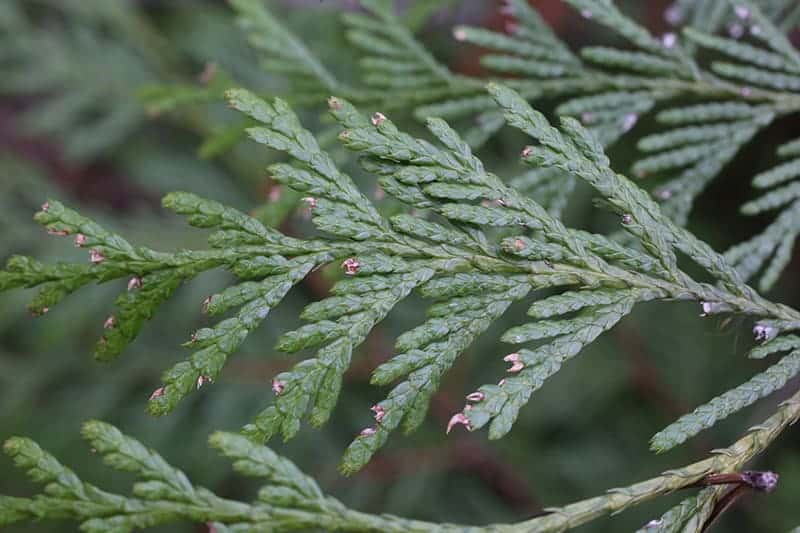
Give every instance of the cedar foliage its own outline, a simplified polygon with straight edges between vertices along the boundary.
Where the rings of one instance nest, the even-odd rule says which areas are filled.
[[[720,254],[685,228],[693,202],[741,148],[773,121],[800,111],[800,54],[785,35],[799,11],[789,2],[710,1],[704,9],[677,1],[669,13],[690,21],[680,32],[655,37],[607,0],[568,0],[586,18],[607,27],[628,42],[625,48],[586,46],[576,53],[559,40],[527,2],[510,0],[506,7],[519,22],[506,34],[461,25],[453,30],[454,39],[490,49],[480,60],[493,73],[491,81],[453,73],[423,47],[386,0],[362,0],[363,12],[343,14],[349,43],[361,53],[359,82],[342,82],[257,0],[231,0],[242,28],[268,70],[286,75],[291,98],[258,96],[226,73],[217,73],[205,88],[141,78],[139,96],[151,112],[180,115],[187,106],[212,102],[222,94],[241,118],[218,130],[192,120],[187,124],[207,136],[201,151],[206,157],[224,155],[244,136],[287,157],[269,166],[269,175],[303,204],[317,233],[297,238],[276,229],[279,219],[247,214],[214,199],[187,192],[169,192],[161,203],[195,227],[211,230],[206,247],[163,251],[136,244],[52,198],[34,217],[50,234],[70,238],[88,254],[88,262],[43,262],[29,256],[12,256],[0,276],[0,289],[37,288],[29,310],[40,316],[85,286],[119,280],[124,285],[95,348],[95,359],[107,362],[118,358],[177,289],[207,271],[227,269],[237,281],[203,301],[202,312],[222,320],[194,332],[185,344],[192,355],[165,371],[146,408],[156,417],[172,413],[184,398],[218,380],[226,362],[300,281],[330,264],[343,270],[329,296],[304,307],[303,325],[282,335],[275,349],[289,354],[312,348],[315,353],[272,379],[273,399],[239,434],[216,432],[209,442],[243,474],[267,480],[254,503],[233,502],[196,485],[157,454],[108,424],[89,421],[82,432],[110,467],[138,474],[131,497],[107,492],[81,479],[31,440],[13,437],[3,450],[36,481],[45,483],[44,494],[31,498],[0,497],[0,524],[57,517],[78,520],[86,531],[127,531],[180,520],[213,523],[217,531],[291,530],[317,527],[358,531],[450,531],[464,528],[361,513],[324,494],[314,480],[263,444],[277,435],[291,440],[305,423],[325,425],[336,407],[345,374],[370,332],[413,293],[426,301],[426,320],[396,338],[394,356],[374,369],[371,383],[392,388],[372,409],[375,423],[362,431],[344,452],[339,470],[348,475],[362,469],[398,429],[411,433],[425,420],[430,400],[459,356],[515,303],[535,296],[524,323],[507,329],[494,356],[508,363],[507,374],[467,392],[463,411],[454,414],[446,428],[487,429],[490,440],[506,436],[533,394],[567,362],[644,302],[694,301],[706,316],[744,316],[754,321],[752,359],[777,358],[769,368],[684,415],[651,438],[652,450],[665,452],[778,389],[800,373],[800,311],[763,297],[788,264],[799,229],[797,213],[800,144],[795,140],[776,148],[784,162],[753,177],[754,187],[771,190],[742,206],[743,214],[782,211],[760,234]],[[735,443],[704,460],[516,524],[474,528],[489,531],[560,531],[681,488],[710,485],[714,475],[737,472],[800,416],[797,393]],[[325,130],[314,134],[294,111],[325,99],[338,129],[338,141],[403,209],[391,214],[378,209],[344,170]],[[646,527],[648,531],[701,531],[727,494],[712,486],[688,498]],[[609,235],[567,227],[560,217],[570,193],[579,180],[595,191],[598,206],[617,217],[620,230]],[[531,144],[519,148],[527,173],[509,178],[494,175],[474,152],[506,125],[522,132]],[[655,108],[658,130],[641,138],[630,175],[657,177],[661,185],[649,192],[613,168],[605,151]],[[67,145],[72,158],[108,149],[141,119],[129,100],[106,119],[116,126],[104,145]],[[79,92],[62,94],[57,105],[78,107],[64,118],[76,120],[99,101]],[[428,127],[424,138],[399,127],[389,118],[407,108]],[[550,120],[531,104],[542,98],[558,99],[557,119]],[[752,40],[737,40],[733,25],[747,25]],[[459,133],[451,123],[473,117],[475,124]],[[80,125],[97,133],[104,124]],[[758,276],[758,291],[746,283]],[[56,130],[71,132],[70,120]]]

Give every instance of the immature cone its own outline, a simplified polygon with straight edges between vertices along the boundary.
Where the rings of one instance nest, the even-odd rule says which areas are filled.
[[[524,368],[524,364],[521,360],[519,353],[513,353],[504,357],[504,361],[512,363],[512,366],[507,369],[507,372],[512,373],[518,373]]]
[[[341,109],[342,107],[341,101],[337,98],[332,96],[330,96],[327,102],[330,109],[337,110]]]
[[[621,218],[621,220],[622,224],[626,225],[630,225],[633,221],[633,219],[632,215],[628,214],[624,214]]]
[[[380,126],[386,120],[386,116],[379,112],[377,112],[372,115],[371,120],[372,124],[376,126]]]
[[[477,391],[467,395],[466,398],[467,401],[475,402],[479,402],[485,399],[485,395],[483,392]]]
[[[75,237],[75,246],[78,247],[82,247],[86,244],[87,240],[86,236],[83,234],[78,233]]]
[[[638,120],[638,114],[634,113],[628,113],[623,119],[623,132],[627,132],[634,127]]]
[[[522,158],[526,158],[530,156],[533,152],[533,147],[531,146],[526,146],[521,152],[521,156]]]
[[[769,471],[742,471],[742,476],[754,489],[765,492],[772,492],[777,487],[779,476],[777,473]]]
[[[271,384],[273,393],[276,395],[279,395],[284,391],[285,387],[285,382],[282,381],[277,379],[273,379]]]
[[[196,387],[198,390],[204,385],[207,383],[211,383],[212,379],[209,376],[199,375],[196,382]]]
[[[106,318],[103,325],[104,329],[111,329],[115,327],[116,323],[115,317],[114,315],[110,315],[110,316]]]
[[[739,6],[735,6],[734,9],[736,16],[741,19],[744,20],[748,19],[750,16],[750,11],[746,6],[740,5]]]
[[[341,266],[343,267],[345,274],[349,275],[353,275],[357,274],[360,268],[360,264],[358,260],[352,257],[347,259],[343,262]]]
[[[90,262],[94,264],[98,264],[104,261],[105,257],[99,250],[93,249],[90,252]]]
[[[134,276],[128,281],[127,288],[128,291],[131,291],[135,289],[141,288],[142,284],[142,279],[138,276]]]
[[[449,434],[452,429],[455,425],[464,425],[468,431],[472,431],[471,423],[467,417],[462,413],[457,413],[451,417],[447,425],[446,434]]]
[[[753,329],[754,336],[756,341],[761,342],[767,342],[771,340],[776,337],[778,333],[777,329],[771,326],[763,324],[756,324]]]
[[[380,424],[386,414],[384,408],[378,404],[371,406],[370,410],[374,413],[374,418],[376,422]]]
[[[165,387],[162,386],[153,391],[149,398],[151,400],[158,398],[163,396],[165,392]]]
[[[317,201],[315,198],[311,197],[305,197],[301,199],[306,203],[308,208],[310,209],[314,209],[317,205]]]

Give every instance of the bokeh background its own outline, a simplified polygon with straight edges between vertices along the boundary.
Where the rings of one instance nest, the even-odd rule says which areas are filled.
[[[3,0],[0,4],[0,260],[21,253],[45,260],[86,259],[69,241],[46,235],[31,216],[47,197],[57,198],[136,242],[167,250],[203,246],[205,234],[159,208],[159,198],[169,190],[188,190],[243,209],[293,234],[311,230],[294,200],[273,188],[263,169],[278,156],[244,140],[218,155],[203,140],[238,118],[214,95],[213,64],[242,85],[268,94],[291,91],[284,80],[262,69],[224,2],[209,0]],[[368,407],[388,392],[368,385],[369,372],[392,353],[393,338],[422,319],[420,301],[408,301],[370,336],[348,374],[339,405],[330,423],[319,431],[306,427],[293,442],[272,445],[316,478],[327,492],[360,510],[471,524],[518,521],[543,511],[698,459],[738,438],[742,429],[765,418],[798,382],[662,457],[648,451],[648,438],[678,415],[741,382],[767,364],[742,357],[751,343],[750,322],[701,319],[696,306],[684,303],[643,305],[568,365],[536,394],[507,438],[489,442],[484,432],[443,434],[447,418],[463,404],[462,395],[503,373],[497,335],[524,315],[525,305],[517,306],[463,355],[435,398],[426,424],[412,436],[395,436],[369,467],[348,479],[335,470],[344,446],[371,420]],[[79,437],[80,423],[93,417],[107,420],[156,449],[198,483],[232,498],[251,498],[257,485],[233,474],[228,463],[208,450],[205,440],[214,429],[237,430],[271,400],[270,377],[294,363],[272,350],[278,334],[296,326],[301,307],[324,296],[333,279],[315,275],[298,287],[231,359],[219,381],[186,399],[173,414],[157,420],[143,412],[148,395],[160,384],[160,373],[188,354],[180,345],[194,329],[210,324],[200,311],[201,300],[231,281],[229,274],[215,271],[180,289],[120,359],[106,366],[93,361],[90,354],[121,283],[111,283],[78,292],[42,318],[32,318],[25,307],[31,293],[17,291],[0,296],[0,440],[16,434],[34,438],[88,480],[116,490],[126,490],[132,479],[103,467]],[[744,150],[700,199],[691,220],[691,229],[721,250],[756,233],[769,219],[740,217],[736,208],[752,194],[748,178],[770,162],[774,145],[800,134],[796,120],[775,123]],[[800,480],[799,428],[791,429],[753,465],[782,475],[777,492],[743,499],[716,527],[721,531],[784,531],[800,524]],[[497,1],[440,1],[425,22],[413,18],[423,2],[398,2],[398,10],[419,24],[419,37],[445,64],[460,72],[479,75],[478,50],[458,45],[449,34],[454,23],[467,23],[500,29],[505,22]],[[270,8],[343,80],[353,72],[356,59],[344,38],[338,12],[357,8],[355,1],[270,1]],[[569,43],[609,42],[609,35],[556,0],[535,2],[550,23]],[[628,531],[657,516],[685,495],[674,495],[583,527],[580,531]],[[516,155],[524,139],[505,129],[479,152],[489,168],[501,176],[519,173]],[[565,216],[572,226],[605,231],[610,221],[592,206],[589,190],[577,189]],[[208,93],[171,107],[147,105],[155,83],[179,83]],[[666,29],[662,14],[668,2],[627,0],[621,7],[658,34]],[[0,460],[0,494],[27,495],[36,490],[3,456]],[[793,305],[800,303],[796,259],[769,297]],[[325,132],[324,102],[304,106],[303,119],[312,129]],[[632,142],[622,141],[610,151],[619,170],[626,170],[635,154]],[[77,531],[76,524],[49,523],[8,528],[11,532]],[[332,147],[341,164],[357,176],[366,191],[373,187],[347,154]],[[410,116],[391,117],[413,132],[422,131]],[[183,525],[161,531],[205,531],[205,526]],[[645,118],[630,135],[637,137],[652,127]]]

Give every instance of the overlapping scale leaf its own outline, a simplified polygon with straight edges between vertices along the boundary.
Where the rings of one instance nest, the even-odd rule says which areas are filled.
[[[608,305],[583,306],[573,317],[557,320],[542,320],[510,329],[503,335],[502,340],[513,344],[526,343],[532,340],[551,338],[553,339],[535,348],[520,349],[504,358],[512,365],[509,369],[510,374],[496,385],[483,385],[477,391],[482,394],[480,399],[468,405],[463,412],[469,422],[469,429],[478,429],[490,423],[489,437],[493,439],[500,438],[508,432],[517,418],[520,410],[528,401],[531,395],[542,386],[545,380],[555,374],[567,360],[578,354],[584,346],[590,343],[603,332],[611,328],[632,309],[633,305],[645,296],[634,292],[622,293],[619,300]],[[587,303],[605,300],[594,292],[583,295],[579,292],[548,298],[532,309],[534,316],[543,315],[554,316],[568,300],[575,306],[580,299]]]
[[[251,46],[263,54],[262,65],[269,71],[285,75],[293,80],[293,86],[308,92],[304,97],[310,99],[322,100],[332,92],[340,92],[347,90],[326,67],[306,48],[301,39],[292,34],[280,21],[276,20],[260,0],[231,0],[231,5],[237,13],[237,21],[247,36]]]
[[[668,91],[612,91],[572,98],[557,107],[556,111],[557,115],[568,115],[577,118],[606,146],[613,144],[616,140],[635,126],[640,116],[650,111],[656,102],[670,95]]]
[[[745,383],[732,389],[697,408],[693,412],[683,416],[675,422],[651,438],[651,449],[660,452],[666,451],[682,443],[703,430],[712,426],[718,421],[750,405],[780,388],[800,372],[800,352],[793,351],[778,362],[763,372],[756,375]]]
[[[759,234],[746,241],[731,247],[725,254],[727,259],[733,263],[745,279],[753,278],[762,270],[759,280],[759,288],[763,291],[770,290],[790,261],[797,237],[800,233],[800,166],[800,142],[793,140],[778,147],[776,151],[779,158],[790,159],[758,174],[753,178],[753,185],[759,189],[770,189],[759,197],[744,204],[741,209],[744,214],[752,215],[780,208],[781,210],[774,220]]]
[[[162,377],[164,384],[152,394],[148,403],[148,411],[155,415],[163,415],[173,410],[179,401],[192,391],[217,379],[227,359],[256,327],[266,318],[271,309],[279,303],[293,286],[305,277],[313,268],[330,260],[329,256],[298,257],[288,272],[267,277],[259,282],[245,282],[240,285],[231,287],[219,294],[209,298],[205,306],[210,313],[222,312],[233,306],[241,306],[235,317],[228,318],[211,327],[198,330],[187,345],[196,350],[188,360],[180,362],[164,373]]]
[[[427,103],[445,97],[458,97],[465,94],[475,94],[478,86],[470,80],[452,73],[415,39],[411,31],[395,15],[392,3],[385,0],[366,0],[361,3],[368,14],[350,12],[342,14],[342,18],[347,28],[346,35],[351,44],[364,54],[360,61],[364,82],[371,90],[371,97],[382,102],[383,109],[393,109],[403,102]],[[385,97],[387,93],[393,94],[391,98]]]
[[[401,426],[405,432],[414,431],[424,419],[430,399],[437,389],[444,375],[452,366],[456,359],[490,324],[504,313],[511,303],[524,297],[532,287],[527,282],[512,284],[501,276],[486,276],[462,274],[455,277],[439,278],[426,285],[422,290],[426,295],[445,299],[431,307],[429,320],[399,337],[396,346],[398,353],[374,371],[372,382],[376,384],[386,384],[402,379],[390,392],[387,398],[374,406],[376,424],[357,437],[346,450],[340,468],[346,475],[361,469],[387,440],[390,433]]]
[[[304,360],[290,370],[277,375],[273,383],[277,396],[273,405],[263,410],[245,430],[249,436],[265,441],[280,432],[285,440],[293,437],[299,429],[301,420],[308,414],[312,424],[318,426],[326,422],[335,405],[341,386],[342,376],[349,366],[353,350],[363,342],[371,330],[402,300],[413,290],[433,277],[435,270],[425,266],[407,264],[393,273],[379,273],[348,279],[334,287],[334,302],[342,302],[344,298],[371,301],[368,306],[359,305],[357,312],[339,314],[327,303],[311,304],[304,315],[316,321],[284,335],[278,344],[278,349],[291,352],[322,344],[314,358]],[[359,258],[359,265],[369,265],[370,258]]]

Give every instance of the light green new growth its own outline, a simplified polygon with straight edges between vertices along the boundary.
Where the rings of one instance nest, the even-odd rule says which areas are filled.
[[[343,271],[328,297],[307,306],[301,315],[306,324],[281,336],[276,348],[290,354],[313,348],[314,353],[272,379],[274,398],[243,430],[243,435],[215,434],[210,441],[243,473],[268,479],[255,504],[232,502],[194,485],[153,452],[103,423],[88,423],[84,434],[112,467],[140,474],[131,498],[107,493],[82,481],[28,439],[10,439],[5,450],[36,479],[48,483],[44,495],[33,499],[0,497],[0,524],[56,516],[79,520],[87,531],[126,531],[179,520],[215,523],[218,531],[270,531],[321,527],[352,531],[464,531],[464,526],[438,525],[359,513],[322,494],[315,482],[259,443],[278,435],[290,440],[306,420],[316,427],[325,423],[335,408],[345,372],[372,330],[401,302],[414,293],[429,301],[426,319],[396,339],[394,356],[373,370],[372,384],[392,386],[385,399],[370,407],[375,422],[357,435],[345,452],[339,469],[349,475],[365,466],[395,430],[414,431],[425,418],[431,398],[458,357],[517,301],[536,295],[526,318],[500,336],[511,352],[486,354],[508,362],[507,374],[495,384],[475,384],[462,411],[454,414],[446,430],[487,428],[490,439],[507,434],[533,393],[589,344],[632,312],[638,302],[696,301],[705,316],[738,315],[756,320],[753,359],[789,352],[762,373],[687,414],[653,437],[653,450],[666,451],[779,388],[800,372],[800,338],[785,333],[800,329],[800,311],[766,300],[746,283],[768,262],[759,287],[770,288],[790,259],[800,219],[800,140],[777,149],[786,162],[755,177],[754,186],[774,189],[743,207],[745,214],[785,208],[763,233],[721,255],[684,228],[693,201],[740,149],[773,120],[800,110],[800,56],[772,20],[776,13],[747,2],[708,2],[705,9],[679,2],[674,5],[693,20],[681,35],[654,37],[606,0],[569,0],[586,17],[615,31],[634,48],[587,47],[575,54],[557,38],[525,0],[510,0],[507,5],[520,24],[508,34],[457,26],[454,38],[493,50],[481,59],[487,69],[517,77],[489,83],[452,73],[419,44],[385,0],[362,1],[367,13],[345,13],[348,40],[362,52],[363,88],[345,84],[255,0],[231,0],[251,44],[266,55],[265,67],[288,75],[295,105],[315,102],[328,93],[330,113],[342,129],[338,138],[387,194],[408,206],[404,213],[384,217],[305,127],[285,99],[265,100],[244,89],[228,90],[225,98],[244,117],[225,136],[241,133],[290,159],[268,167],[273,179],[299,194],[319,235],[297,239],[223,204],[184,191],[168,194],[162,204],[196,227],[211,230],[207,249],[165,252],[137,246],[54,200],[48,201],[35,217],[52,235],[67,236],[88,252],[89,264],[43,264],[30,257],[13,256],[0,274],[0,289],[39,288],[29,308],[41,316],[68,295],[89,284],[120,281],[122,292],[106,319],[94,356],[103,362],[117,358],[176,289],[209,269],[227,269],[238,281],[197,305],[204,314],[223,317],[216,325],[196,331],[185,345],[193,353],[165,373],[147,403],[150,414],[167,415],[190,393],[219,379],[227,360],[294,287],[313,271],[331,264]],[[800,415],[797,394],[765,422],[728,449],[706,460],[518,524],[474,528],[483,531],[559,531],[703,480],[707,474],[737,471]],[[664,177],[654,196],[614,169],[604,151],[658,104],[661,129],[640,139],[634,175]],[[506,123],[530,137],[531,146],[519,147],[527,172],[507,180],[494,175],[472,151]],[[611,237],[567,227],[559,216],[578,179],[594,189],[600,206],[617,215],[621,231]],[[707,488],[665,513],[655,531],[701,530],[722,496],[721,489]],[[407,108],[425,120],[431,139],[416,138],[400,130],[384,113]],[[759,26],[758,42],[750,44],[714,34],[731,16]],[[561,99],[556,125],[529,104],[540,96]],[[174,91],[151,88],[153,101],[178,109]],[[477,123],[461,135],[445,121],[477,116]],[[706,66],[697,60],[699,49],[715,58]],[[698,275],[687,274],[683,259],[694,262]],[[347,100],[371,107],[367,117]]]

